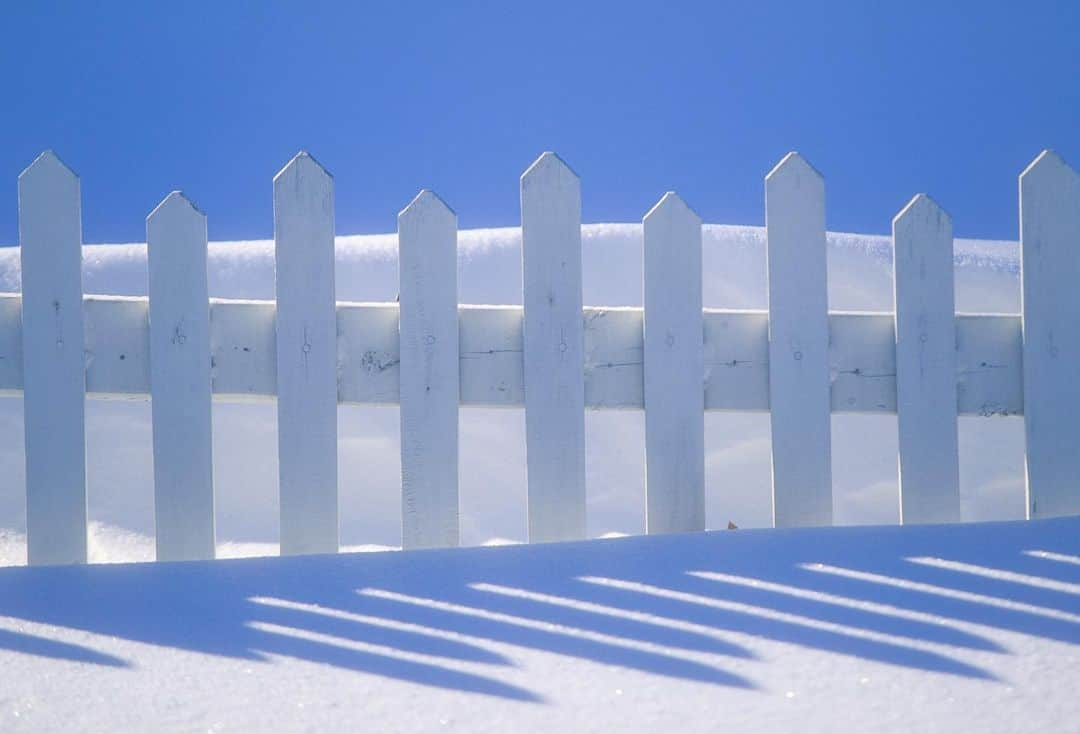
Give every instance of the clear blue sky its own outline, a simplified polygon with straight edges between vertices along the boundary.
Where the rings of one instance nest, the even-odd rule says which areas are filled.
[[[797,148],[827,177],[829,229],[887,233],[892,215],[917,191],[928,191],[953,215],[958,236],[1016,238],[1016,175],[1043,147],[1053,147],[1074,165],[1080,165],[1080,2],[648,2],[420,3],[226,2],[12,2],[0,14],[0,243],[17,241],[17,174],[44,148],[53,148],[82,178],[85,241],[141,241],[145,215],[170,189],[182,188],[208,213],[211,239],[267,237],[272,233],[271,177],[299,148],[306,148],[336,175],[338,233],[392,232],[396,213],[422,187],[434,188],[457,210],[462,228],[518,223],[518,175],[543,149],[557,150],[582,177],[585,221],[636,221],[668,189],[676,189],[708,222],[762,223],[763,176],[786,151]]]

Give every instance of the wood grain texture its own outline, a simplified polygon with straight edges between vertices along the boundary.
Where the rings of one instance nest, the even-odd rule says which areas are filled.
[[[400,303],[400,407],[402,491],[402,544],[404,549],[457,546],[459,539],[458,449],[459,349],[457,287],[457,218],[453,211],[431,191],[422,191],[398,216]]]
[[[929,197],[919,194],[893,219],[895,320],[896,326],[896,388],[897,392],[901,523],[960,522],[959,464],[957,424],[957,376],[952,223],[948,215]]]
[[[526,442],[528,489],[528,530],[530,542],[545,542],[585,538],[586,524],[582,294],[580,211],[580,183],[575,173],[553,153],[545,153],[521,176],[524,383],[526,414]]]
[[[276,262],[276,334],[281,544],[281,554],[330,553],[338,551],[337,418],[337,324],[334,281],[334,194],[332,177],[307,153],[298,154],[274,179],[275,254]]]
[[[700,218],[676,195],[668,192],[643,219],[644,391],[646,453],[646,529],[649,534],[700,531],[705,529],[704,404],[704,336],[702,306],[702,234]]]
[[[52,153],[45,152],[18,179],[22,285],[21,331],[24,395],[28,562],[32,565],[85,563],[87,558],[87,512],[85,442],[85,367],[81,264],[82,251],[80,185],[77,176]]]
[[[766,177],[766,213],[769,314],[769,383],[771,414],[773,503],[774,525],[780,527],[832,524],[829,346],[825,222],[825,193],[823,177],[795,152],[785,157]]]
[[[1021,316],[1000,314],[958,314],[956,320],[957,397],[960,416],[1023,415]],[[831,408],[833,413],[896,414],[895,318],[889,313],[832,312],[829,317],[830,338]],[[768,314],[764,311],[704,309],[705,353],[705,411],[769,411],[768,370]],[[275,302],[210,299],[213,397],[222,401],[273,401],[276,389]],[[138,297],[84,296],[88,396],[97,399],[146,399],[150,391],[147,299]],[[524,405],[521,307],[459,305],[461,406],[520,407]],[[354,405],[398,405],[400,362],[397,303],[342,303],[338,303],[339,403]],[[643,408],[643,311],[639,308],[589,308],[582,309],[585,334],[585,408],[605,410],[639,410]],[[19,395],[22,391],[21,296],[0,293],[0,395]]]
[[[147,218],[149,293],[149,336],[154,465],[155,535],[157,559],[168,561],[213,559],[215,555],[214,485],[212,447],[209,305],[207,278],[207,218],[178,191],[167,196]]]

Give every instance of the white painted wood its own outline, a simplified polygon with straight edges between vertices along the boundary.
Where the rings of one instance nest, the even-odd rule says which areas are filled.
[[[790,153],[766,176],[766,212],[769,312],[769,382],[771,415],[773,500],[774,526],[781,527],[832,524],[830,408],[831,403],[829,374],[824,180],[798,153]]]
[[[956,321],[957,339],[957,388],[958,410],[959,415],[992,416],[1022,415],[1023,411],[1022,350],[1022,328],[1020,315],[993,315],[959,314]]]
[[[580,181],[574,172],[553,153],[542,154],[521,177],[521,201],[524,323],[523,330],[528,492],[528,525],[530,542],[558,541],[585,538],[586,528],[582,290],[580,212]]]
[[[107,296],[84,296],[83,302],[86,368],[86,391],[88,395],[118,397],[134,392],[148,394],[150,390],[149,303],[147,298]]]
[[[957,376],[952,223],[948,215],[929,197],[920,193],[893,219],[895,328],[896,332],[896,384],[898,413],[899,469],[901,523],[960,522],[959,468],[957,422]]]
[[[829,319],[829,364],[831,379],[831,408],[834,413],[862,412],[867,409],[896,413],[896,399],[895,329],[892,314],[840,313],[832,313]]]
[[[459,306],[459,326],[461,389],[461,404],[468,405],[504,407],[525,405],[523,353],[523,308],[512,306]]]
[[[214,487],[212,451],[209,309],[207,278],[207,237],[206,218],[180,191],[169,194],[147,218],[150,374],[152,405],[156,547],[158,561],[203,560],[215,557]]]
[[[457,319],[457,217],[435,193],[424,190],[398,215],[400,328],[400,407],[402,490],[402,545],[404,549],[456,546],[459,540],[458,458],[459,342]]]
[[[644,365],[643,360],[643,310],[639,308],[585,308],[584,341],[585,403],[588,408],[643,408]]]
[[[702,232],[700,219],[676,194],[669,192],[645,215],[643,222],[644,386],[646,454],[646,529],[649,534],[700,531],[705,529],[704,462],[704,335],[702,309]]]
[[[301,152],[274,177],[275,256],[276,260],[276,324],[281,554],[334,553],[338,550],[337,425],[337,327],[334,280],[334,197],[332,177],[309,154]]]
[[[338,350],[339,402],[395,404],[399,402],[400,364],[399,309],[397,303],[384,304],[339,304],[338,313],[339,346]],[[347,333],[355,338],[343,339],[339,336]]]
[[[211,372],[213,395],[229,400],[256,400],[277,394],[276,303],[271,301],[249,301],[212,299],[210,303]]]
[[[85,370],[81,266],[81,213],[79,178],[51,152],[44,152],[18,178],[22,286],[22,354],[23,360],[28,562],[32,565],[85,563],[87,558],[87,511],[84,414]]]
[[[768,411],[769,394],[768,389],[768,313],[764,311],[726,311],[706,309],[704,315],[705,410]]]
[[[832,413],[896,414],[895,333],[892,313],[833,312],[829,318]],[[1023,407],[1020,315],[957,314],[957,399],[960,416],[1022,415]],[[764,311],[704,309],[705,351],[705,411],[769,411],[768,374],[768,314]],[[210,299],[213,399],[232,402],[272,400],[276,390],[276,357],[273,301]],[[84,296],[87,363],[87,396],[97,399],[147,399],[150,388],[147,299],[134,297]],[[461,405],[510,408],[524,406],[521,307],[459,305]],[[399,400],[399,344],[397,303],[338,303],[339,403],[357,405],[396,405]],[[584,308],[586,409],[643,409],[642,308]],[[21,299],[19,294],[0,294],[0,395],[22,394]]]
[[[1080,433],[1077,422],[1080,415],[1080,382],[1077,378],[1077,367],[1080,363],[1080,252],[1080,175],[1052,151],[1044,151],[1019,177],[1023,328],[1023,373],[1026,441],[1027,506],[1030,518],[1080,514]]]
[[[0,294],[0,395],[9,396],[22,396],[23,380],[22,317],[22,298],[20,294]]]

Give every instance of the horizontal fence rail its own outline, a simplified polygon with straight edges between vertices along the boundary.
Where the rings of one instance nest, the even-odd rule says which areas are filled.
[[[773,508],[777,527],[832,523],[830,413],[898,414],[901,519],[904,523],[959,521],[957,416],[1020,415],[1026,423],[1028,516],[1080,514],[1080,452],[1076,451],[1080,348],[1080,177],[1058,157],[1044,151],[1020,178],[1023,311],[1020,315],[957,314],[954,307],[952,225],[947,213],[925,195],[916,196],[893,220],[895,313],[828,312],[823,179],[802,157],[791,153],[765,178],[769,311],[702,309],[701,220],[677,195],[669,193],[643,218],[644,308],[586,307],[581,300],[580,179],[559,157],[546,152],[521,176],[523,307],[457,304],[457,215],[432,192],[424,191],[399,214],[399,303],[340,303],[334,295],[334,187],[331,174],[302,152],[274,178],[277,301],[209,300],[206,282],[206,217],[175,191],[147,219],[149,298],[84,295],[79,272],[81,233],[78,178],[51,153],[42,154],[19,178],[23,293],[0,294],[0,394],[24,394],[29,558],[31,564],[86,562],[85,398],[152,399],[156,537],[158,560],[213,558],[215,546],[211,400],[277,400],[282,553],[336,552],[338,545],[337,404],[401,405],[402,546],[408,548],[453,546],[458,542],[458,406],[525,407],[529,541],[568,540],[585,537],[585,409],[646,410],[646,526],[649,533],[704,529],[704,411],[769,411],[772,418]]]
[[[957,314],[956,318],[956,413],[969,416],[1023,415],[1021,319],[1014,315]],[[151,393],[149,308],[146,297],[84,296],[86,396],[101,399],[148,399]],[[769,412],[770,408],[767,311],[703,309],[704,411]],[[897,413],[895,330],[891,313],[831,312],[829,355],[830,408],[835,413]],[[522,307],[458,305],[460,405],[480,407],[525,407]],[[275,302],[210,299],[210,371],[213,396],[219,400],[268,400],[276,398]],[[401,378],[398,303],[337,303],[337,399],[340,404],[399,404]],[[583,308],[585,408],[644,410],[643,349],[643,308]],[[0,294],[0,394],[19,394],[23,388],[23,377],[19,294]]]

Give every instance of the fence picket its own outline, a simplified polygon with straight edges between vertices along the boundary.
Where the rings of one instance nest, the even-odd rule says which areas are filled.
[[[901,520],[906,524],[960,520],[957,415],[1025,415],[1028,517],[1080,514],[1080,457],[1073,438],[1080,393],[1072,366],[1080,361],[1080,174],[1046,150],[1019,177],[1022,314],[955,314],[952,221],[930,197],[918,195],[893,219],[895,313],[828,313],[824,180],[797,152],[788,155],[765,177],[768,311],[702,309],[702,221],[677,195],[668,192],[643,218],[643,308],[583,307],[580,179],[556,154],[544,153],[520,176],[523,307],[457,304],[457,216],[433,192],[423,191],[398,215],[400,304],[336,303],[333,177],[306,153],[297,154],[274,178],[276,301],[209,301],[206,219],[179,191],[168,195],[146,219],[149,298],[82,295],[80,181],[52,152],[45,152],[18,176],[22,294],[0,294],[0,391],[24,392],[28,557],[32,565],[87,561],[85,398],[152,397],[156,538],[159,560],[209,559],[216,556],[211,411],[212,398],[277,399],[282,554],[338,551],[337,404],[400,404],[402,544],[406,549],[458,545],[459,405],[525,406],[529,542],[572,540],[587,536],[584,409],[646,409],[646,528],[650,534],[704,529],[704,413],[708,410],[770,410],[774,526],[831,525],[831,412],[896,413],[898,418]]]
[[[831,407],[828,353],[827,276],[825,225],[825,193],[823,177],[796,153],[790,153],[766,176],[766,213],[769,314],[769,377],[772,447],[773,509],[775,527],[832,524],[830,411]]]
[[[584,435],[584,392],[580,198],[580,181],[574,172],[555,154],[548,152],[539,157],[521,177],[522,256],[524,321],[523,330],[527,470],[528,484],[528,536],[531,543],[579,539],[586,536],[586,505]]]
[[[1080,293],[1075,286],[1080,279],[1080,175],[1052,151],[1043,151],[1020,176],[1020,227],[1022,267],[1023,381],[1026,445],[1027,509],[1030,518],[1080,514],[1080,453],[1077,449],[1076,421],[1080,411],[1080,382],[1076,378],[1076,365],[1080,363]]]
[[[281,554],[330,553],[338,551],[337,424],[337,334],[334,279],[334,197],[332,177],[309,154],[301,152],[274,177],[274,202],[277,311],[276,316],[277,390]]]
[[[648,533],[691,532],[705,529],[704,486],[704,335],[702,301],[702,227],[700,218],[675,194],[668,192],[643,219],[644,388],[646,451],[646,528]]]
[[[956,341],[952,225],[949,216],[930,198],[920,193],[893,219],[896,364],[901,520],[904,524],[960,521],[957,405]]]
[[[459,346],[457,315],[457,217],[435,193],[424,190],[398,216],[399,266],[400,400],[402,495],[402,548],[458,546],[459,539],[458,510],[458,454]]]
[[[215,555],[214,490],[212,450],[209,306],[207,278],[207,232],[205,215],[179,192],[170,193],[146,219],[149,286],[149,339],[153,437],[156,546],[158,561],[213,559]]]
[[[85,453],[85,360],[81,263],[82,251],[80,184],[78,177],[48,150],[19,175],[18,184],[22,282],[22,330],[28,555],[30,565],[85,563],[87,559],[87,507]]]

